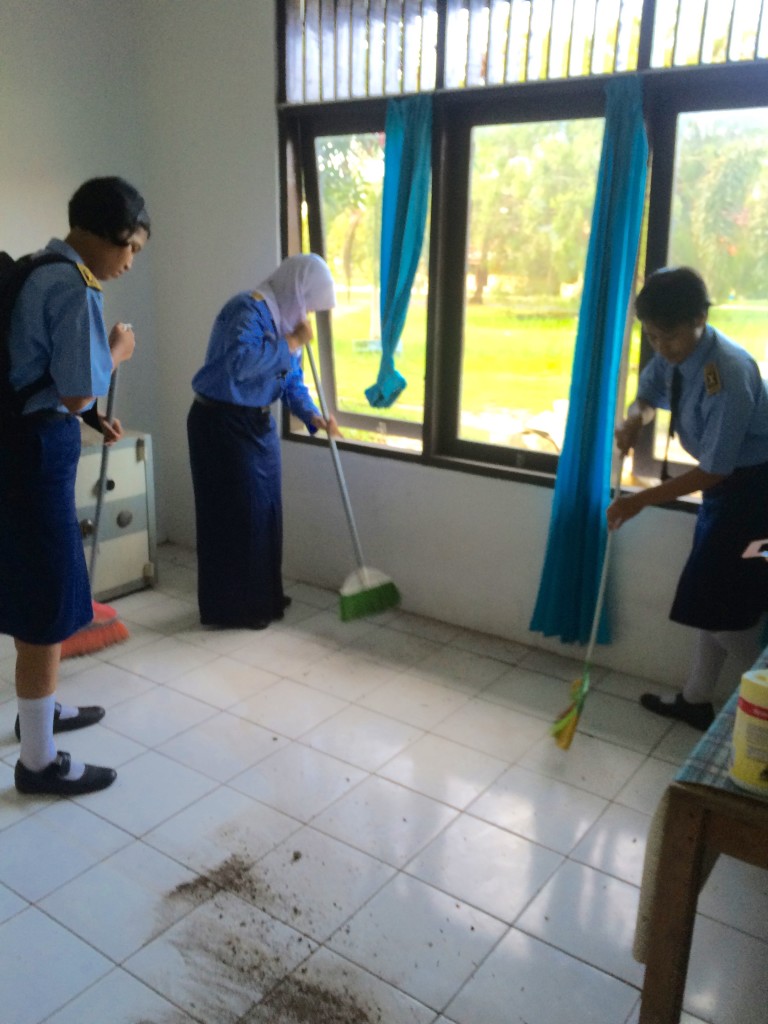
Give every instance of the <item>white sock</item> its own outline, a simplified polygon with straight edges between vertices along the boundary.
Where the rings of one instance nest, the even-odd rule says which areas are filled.
[[[708,703],[712,702],[719,677],[727,658],[730,654],[737,664],[738,677],[734,681],[735,686],[741,673],[748,670],[754,662],[759,652],[759,636],[762,628],[758,625],[747,630],[731,631],[698,631],[691,666],[682,692],[685,699],[691,703]]]
[[[74,781],[81,778],[85,771],[85,764],[72,759],[70,763],[70,770],[62,777],[68,780]]]
[[[18,698],[18,710],[21,736],[20,761],[29,771],[41,772],[56,760],[57,750],[53,737],[53,720],[56,701],[53,694],[47,697],[34,699]],[[86,767],[83,763],[72,761],[68,772],[64,778],[75,781],[83,776]]]
[[[740,675],[749,670],[759,655],[761,647],[760,641],[762,632],[762,623],[758,623],[755,627],[746,630],[732,631],[720,631],[714,634],[721,645],[736,662],[736,667]]]
[[[53,721],[56,696],[52,695],[35,699],[18,698],[18,707],[21,741],[20,753],[19,757],[23,765],[31,771],[41,771],[55,760],[57,752],[53,737]]]
[[[75,706],[70,706],[59,702],[60,711],[59,716],[61,720],[72,718],[77,716],[79,712],[79,708]]]
[[[718,633],[698,629],[692,660],[682,693],[685,700],[691,703],[702,703],[711,702],[720,673],[727,657],[727,651],[720,641]]]
[[[664,694],[659,696],[659,702],[666,705],[672,705],[676,703],[677,698],[677,694],[670,695]]]

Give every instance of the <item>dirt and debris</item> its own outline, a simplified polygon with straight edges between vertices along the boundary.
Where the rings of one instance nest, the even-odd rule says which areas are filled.
[[[216,867],[191,881],[180,884],[168,896],[185,898],[200,906],[211,900],[206,927],[197,922],[193,930],[180,926],[174,942],[188,967],[193,989],[203,998],[207,1014],[231,1013],[238,1002],[241,1016],[249,994],[256,1001],[265,990],[270,993],[250,1008],[243,1020],[251,1024],[385,1024],[380,1010],[346,987],[309,980],[291,972],[294,966],[285,963],[279,943],[275,945],[268,939],[272,931],[268,917],[258,910],[246,912],[242,903],[230,900],[232,895],[252,904],[263,904],[268,896],[275,896],[270,885],[255,875],[255,861],[235,853]],[[295,920],[302,915],[302,908],[294,903],[291,907]],[[298,947],[308,940],[294,932],[294,941]],[[295,850],[291,862],[302,859],[301,851]],[[187,1009],[194,1005],[191,991]],[[310,941],[306,952],[312,952]]]
[[[261,1003],[254,1010],[251,1019],[254,1023],[285,1024],[382,1024],[384,1018],[378,1009],[363,1006],[354,995],[347,990],[341,992],[328,989],[319,984],[303,980],[294,975],[287,978]]]
[[[188,882],[182,883],[175,888],[171,895],[193,900],[197,904],[202,903],[218,892],[228,891],[252,903],[262,902],[271,887],[253,875],[254,862],[238,855],[233,855],[210,871]]]

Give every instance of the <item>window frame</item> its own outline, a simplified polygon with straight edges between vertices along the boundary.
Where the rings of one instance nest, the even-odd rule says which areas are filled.
[[[651,150],[651,174],[646,241],[645,277],[667,264],[670,238],[678,115],[688,113],[760,107],[768,109],[768,64],[735,65],[707,66],[683,70],[669,69],[647,75],[644,82],[645,116]],[[634,453],[633,468],[636,475],[659,479],[663,461],[653,456],[657,425],[656,418],[642,428]],[[645,335],[641,333],[640,370],[654,354]],[[690,468],[689,464],[670,459],[668,467],[673,476]],[[674,88],[669,81],[670,76],[675,78]]]
[[[639,279],[666,263],[670,226],[676,126],[678,113],[746,107],[768,107],[768,61],[650,68],[653,3],[645,0],[637,71],[462,89],[436,89],[433,93],[433,166],[423,427],[381,414],[336,413],[340,426],[422,438],[422,452],[416,453],[374,443],[344,440],[341,445],[372,455],[554,486],[558,455],[462,440],[458,434],[467,220],[451,214],[459,208],[468,212],[470,132],[477,125],[605,116],[605,87],[610,80],[632,74],[641,77],[651,154],[649,195],[645,236],[645,259]],[[284,101],[284,22],[278,16],[278,128],[280,144],[280,222],[283,253],[302,251],[300,203],[307,197],[310,250],[324,254],[314,140],[320,136],[384,131],[388,96],[299,104]],[[328,316],[318,316],[318,351],[324,390],[332,410],[336,410],[336,393]],[[637,475],[659,477],[661,463],[652,456],[655,424],[644,427],[635,453],[634,470]],[[318,443],[290,432],[290,417],[284,413],[283,435],[300,443]],[[438,36],[438,82],[443,82],[443,33]],[[641,339],[640,369],[652,354],[645,337]],[[617,418],[634,396],[620,394]]]
[[[431,453],[470,462],[487,462],[512,469],[555,474],[558,460],[557,454],[471,441],[459,438],[460,390],[466,287],[465,282],[468,218],[454,216],[454,210],[469,210],[471,137],[472,128],[488,125],[556,121],[605,116],[605,80],[584,79],[577,88],[562,89],[562,83],[552,81],[473,92],[446,92],[436,97],[437,149],[441,156],[433,183],[433,230],[430,253],[430,301],[427,337],[427,389],[425,395],[425,442],[428,435]],[[429,432],[426,423],[429,404]]]

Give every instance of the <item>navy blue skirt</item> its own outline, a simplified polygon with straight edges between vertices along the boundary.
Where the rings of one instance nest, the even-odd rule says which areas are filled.
[[[80,452],[80,425],[74,416],[54,419],[25,418],[24,425],[0,443],[0,631],[31,644],[52,644],[62,641],[90,622],[93,617],[90,588],[75,504],[75,480]]]
[[[272,416],[257,409],[227,405],[208,406],[194,401],[188,415],[187,428],[196,515],[199,611],[202,624],[229,627],[253,627],[283,617],[281,468],[280,442]]]
[[[670,616],[673,621],[709,631],[743,630],[753,627],[768,608],[768,562],[762,558],[743,559],[741,555],[751,541],[768,538],[768,463],[758,466],[739,469],[714,487],[705,491],[697,518],[692,549],[679,581]]]

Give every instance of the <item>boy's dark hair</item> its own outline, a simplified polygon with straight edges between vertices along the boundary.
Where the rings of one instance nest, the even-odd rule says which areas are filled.
[[[124,245],[137,229],[143,229],[149,237],[151,226],[150,219],[142,196],[134,187],[119,177],[92,178],[79,187],[69,202],[69,226],[86,230],[117,245]]]
[[[658,269],[650,275],[635,300],[635,309],[637,317],[642,321],[646,320],[663,327],[672,328],[706,315],[711,303],[704,280],[698,272],[689,267],[666,268]]]

